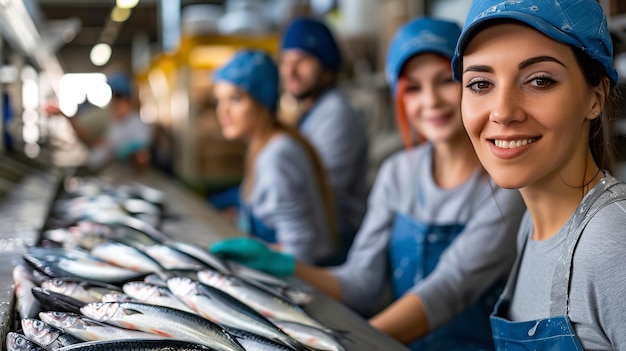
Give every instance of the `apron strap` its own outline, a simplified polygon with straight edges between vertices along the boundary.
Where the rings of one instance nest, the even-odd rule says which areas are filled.
[[[626,200],[626,195],[624,192],[618,193],[607,192],[608,189],[614,186],[623,184],[612,176],[608,176],[600,180],[599,186],[593,187],[583,200],[584,207],[577,209],[573,216],[563,250],[555,268],[552,285],[550,311],[550,316],[566,316],[568,312],[569,302],[569,291],[572,263],[575,249],[584,229],[593,216],[606,206],[618,201]]]

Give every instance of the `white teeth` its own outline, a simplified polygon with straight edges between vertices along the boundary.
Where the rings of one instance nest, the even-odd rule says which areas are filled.
[[[505,140],[494,140],[494,142],[496,146],[501,148],[508,149],[520,147],[534,142],[538,139],[536,138],[529,138],[531,139],[513,140],[509,141]]]

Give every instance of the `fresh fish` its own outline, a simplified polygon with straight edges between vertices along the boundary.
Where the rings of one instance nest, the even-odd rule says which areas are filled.
[[[41,282],[41,287],[76,299],[85,303],[101,301],[103,295],[113,293],[121,293],[121,290],[115,286],[103,283],[89,281],[77,280],[74,278],[55,278]]]
[[[95,280],[108,283],[120,283],[141,278],[146,274],[114,266],[96,258],[84,252],[77,250],[59,250],[43,249],[37,250],[29,249],[27,253],[23,255],[23,259],[31,266],[36,269],[51,277],[72,277],[81,278],[87,280]]]
[[[101,302],[137,302],[136,300],[125,294],[121,293],[109,293],[111,294],[106,294],[101,297]]]
[[[164,243],[168,246],[174,249],[184,253],[194,258],[203,263],[209,267],[223,274],[227,274],[227,275],[232,273],[228,262],[220,257],[202,248],[192,244],[182,242],[172,241]]]
[[[170,289],[153,285],[138,281],[125,283],[122,288],[125,293],[130,297],[133,298],[139,302],[161,306],[165,306],[193,313],[195,312],[168,290]]]
[[[81,342],[83,341],[62,330],[37,319],[31,318],[26,318],[21,320],[22,329],[26,337],[44,347],[50,349],[55,349]]]
[[[33,287],[32,290],[33,296],[38,300],[42,307],[46,310],[67,311],[65,312],[79,313],[81,307],[85,305],[85,303],[72,297],[61,294],[39,287]]]
[[[284,351],[293,350],[290,347],[254,333],[243,330],[225,327],[228,332],[247,350],[264,351]]]
[[[46,349],[41,346],[30,340],[25,336],[21,334],[14,332],[8,332],[6,339],[6,347],[7,351],[46,351]]]
[[[93,247],[107,240],[107,238],[111,236],[111,230],[108,226],[86,221],[81,221],[71,226],[47,230],[42,233],[42,241],[48,241],[56,243],[66,249],[83,248],[89,250]]]
[[[196,342],[206,345],[220,351],[244,351],[246,350],[218,325],[195,314],[167,307],[136,303],[91,303],[80,309],[83,315],[96,320],[125,328],[140,330],[163,336]]]
[[[134,247],[114,241],[109,241],[92,248],[91,253],[93,256],[116,266],[144,273],[157,273],[163,271],[163,267],[153,259],[141,251]]]
[[[167,287],[167,279],[175,277],[186,277],[193,280],[197,280],[197,276],[198,270],[188,269],[183,269],[181,270],[167,270],[159,274],[151,274],[146,276],[143,280],[145,283],[161,287]]]
[[[345,351],[344,347],[334,336],[323,330],[307,325],[295,322],[272,319],[270,320],[279,327],[286,333],[294,338],[303,344],[308,346],[316,350],[333,351]]]
[[[136,218],[128,216],[117,216],[105,213],[100,213],[102,214],[92,216],[91,220],[97,223],[113,226],[122,226],[133,231],[141,233],[145,242],[142,243],[145,245],[152,245],[156,243],[162,243],[170,239],[166,235],[151,225]]]
[[[314,297],[310,294],[297,287],[292,286],[286,282],[267,274],[240,264],[233,262],[229,262],[229,266],[235,276],[249,284],[254,286],[276,296],[286,300],[291,303],[297,305],[303,305],[311,302]]]
[[[20,318],[30,318],[35,317],[40,310],[41,307],[39,303],[32,294],[32,288],[37,286],[35,278],[30,271],[30,270],[23,265],[19,264],[14,267],[12,274],[15,290],[15,294],[17,302],[17,308]]]
[[[67,333],[75,337],[86,341],[107,340],[134,339],[146,339],[150,338],[159,339],[165,338],[163,336],[136,330],[132,330],[121,328],[93,320],[79,314],[54,311],[55,312],[41,312],[39,316],[42,321],[53,326],[63,330]]]
[[[301,349],[301,345],[297,341],[286,334],[267,319],[253,309],[229,295],[219,290],[190,279],[181,277],[168,279],[168,286],[171,291],[199,314],[206,318],[222,325],[238,329],[246,330],[279,342],[289,346],[295,350]]]
[[[206,265],[194,258],[184,253],[174,249],[166,245],[162,245],[153,245],[143,248],[144,252],[156,261],[163,267],[168,270],[181,269],[201,270],[209,268]]]
[[[326,329],[324,326],[310,316],[298,306],[291,304],[286,301],[257,288],[235,277],[222,275],[217,272],[208,270],[198,272],[198,280],[205,284],[221,290],[227,293],[256,310],[267,318],[279,319],[301,323],[322,329]]]
[[[135,340],[117,340],[93,342],[88,342],[57,349],[57,351],[108,351],[112,350],[127,351],[213,351],[214,349],[202,344],[194,343],[189,341],[169,339],[137,339]]]

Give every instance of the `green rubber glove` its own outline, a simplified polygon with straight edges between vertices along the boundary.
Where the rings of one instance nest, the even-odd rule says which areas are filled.
[[[227,239],[216,243],[210,246],[210,251],[222,257],[261,271],[275,276],[286,277],[293,275],[295,271],[295,259],[292,255],[273,251],[260,241],[254,239],[242,238]]]

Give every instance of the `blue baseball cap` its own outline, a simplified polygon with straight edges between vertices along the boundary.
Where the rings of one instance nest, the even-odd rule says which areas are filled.
[[[613,47],[605,15],[599,3],[595,0],[474,0],[471,7],[463,30],[458,42],[452,62],[454,79],[461,80],[462,55],[469,42],[478,32],[483,24],[491,20],[508,19],[518,21],[531,27],[554,40],[580,49],[592,59],[598,62],[603,66],[612,86],[616,85],[618,78],[617,72],[612,65]]]
[[[404,64],[412,57],[418,54],[425,53],[435,53],[451,59],[454,54],[456,44],[461,32],[459,25],[453,22],[427,17],[420,17],[409,22],[399,28],[393,38],[389,46],[387,57],[385,73],[389,85],[395,95],[397,82]]]
[[[120,73],[113,73],[107,76],[107,83],[110,87],[113,94],[116,95],[128,98],[130,98],[132,94],[132,86],[130,78],[126,74]]]
[[[214,82],[226,81],[233,84],[253,97],[259,103],[266,107],[271,111],[276,111],[278,103],[279,87],[279,83],[278,70],[276,65],[269,55],[264,52],[256,50],[243,50],[236,53],[234,57],[225,65],[214,72],[212,77]]]
[[[319,60],[323,67],[331,71],[336,72],[341,68],[341,55],[339,47],[329,28],[323,23],[317,20],[309,18],[299,18],[291,22],[287,28],[284,34],[281,46],[281,50],[294,49],[298,49],[306,52]]]

